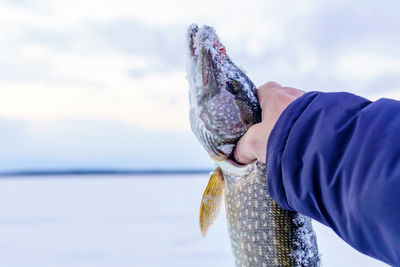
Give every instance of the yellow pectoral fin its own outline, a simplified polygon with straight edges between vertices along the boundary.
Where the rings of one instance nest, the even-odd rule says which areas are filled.
[[[221,169],[218,166],[211,175],[210,179],[203,195],[200,210],[200,218],[199,220],[200,224],[200,228],[204,238],[207,233],[208,229],[215,220],[220,210],[223,198],[224,191],[225,187],[225,184]]]

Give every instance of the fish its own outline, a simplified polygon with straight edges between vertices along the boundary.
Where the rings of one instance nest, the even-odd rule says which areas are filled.
[[[270,196],[267,189],[267,178],[265,174],[265,164],[258,161],[245,165],[235,162],[233,152],[237,142],[251,126],[261,121],[261,110],[257,96],[257,88],[244,71],[235,65],[227,54],[225,46],[221,42],[213,28],[206,25],[200,27],[193,23],[187,30],[187,77],[189,84],[189,115],[191,128],[194,134],[216,165],[216,169],[212,172],[201,201],[199,222],[201,233],[205,237],[209,228],[217,217],[224,201],[231,247],[235,260],[235,265],[239,267],[294,266],[320,266],[321,261],[316,238],[310,218],[296,212],[282,209]]]

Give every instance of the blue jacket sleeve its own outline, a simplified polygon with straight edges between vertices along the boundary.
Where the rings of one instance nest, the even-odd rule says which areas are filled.
[[[287,107],[278,120],[269,138],[266,158],[268,189],[273,199],[283,208],[304,214],[332,228],[342,239],[361,252],[395,266],[400,266],[400,102],[388,99],[381,99],[375,102],[347,93],[332,93],[310,92],[297,99]]]

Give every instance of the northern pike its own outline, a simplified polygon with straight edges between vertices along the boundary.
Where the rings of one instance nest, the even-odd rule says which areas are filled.
[[[247,165],[241,165],[234,162],[232,154],[235,146],[240,137],[253,125],[261,121],[261,110],[258,100],[255,86],[245,73],[233,63],[212,27],[207,26],[199,27],[193,23],[188,30],[188,56],[187,69],[190,88],[189,94],[190,108],[190,122],[192,130],[199,141],[206,150],[217,166],[210,179],[202,199],[200,210],[200,225],[201,231],[204,237],[208,229],[217,216],[224,198],[232,251],[235,257],[236,266],[320,266],[320,259],[315,234],[309,217],[304,216],[295,212],[282,209],[270,197],[267,190],[267,179],[265,173],[265,165],[257,161]]]

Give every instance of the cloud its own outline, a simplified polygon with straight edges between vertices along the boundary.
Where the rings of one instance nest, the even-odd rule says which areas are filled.
[[[189,129],[188,116],[184,111],[188,110],[187,97],[187,84],[184,72],[175,72],[151,75],[147,75],[138,79],[133,79],[125,75],[114,77],[105,73],[101,76],[98,72],[99,80],[84,80],[59,84],[55,88],[51,82],[31,82],[28,88],[25,82],[3,82],[0,91],[2,98],[0,98],[0,114],[8,118],[33,120],[65,118],[74,119],[84,118],[89,119],[112,119],[152,129]],[[96,82],[104,79],[102,86],[96,86]]]
[[[246,6],[265,6],[265,12],[251,12],[243,7],[243,3],[238,1],[231,4],[217,3],[205,2],[195,8],[185,1],[172,1],[167,4],[161,1],[140,2],[130,1],[118,1],[112,4],[106,1],[86,2],[60,1],[56,4],[45,1],[28,1],[17,4],[3,4],[7,13],[3,18],[3,29],[11,35],[0,37],[4,50],[9,52],[0,55],[0,95],[0,115],[11,118],[30,119],[84,118],[89,119],[114,119],[142,127],[165,129],[179,128],[189,130],[187,96],[188,87],[185,77],[184,67],[186,27],[193,21],[214,23],[220,33],[222,38],[232,42],[232,53],[237,49],[245,51],[244,56],[250,55],[254,60],[262,47],[277,47],[282,40],[280,30],[288,20],[280,18],[275,12],[284,10],[285,6],[277,5],[265,5],[260,1],[248,2]],[[301,7],[294,12],[287,11],[288,14],[300,14],[308,8]],[[224,17],[218,16],[224,9]],[[244,21],[237,20],[238,14]],[[253,23],[252,27],[248,28],[248,23]]]
[[[379,73],[368,75],[356,70],[355,64],[351,64],[345,68],[343,64],[359,55],[381,61],[399,61],[400,57],[397,47],[399,31],[397,26],[399,19],[395,11],[399,4],[393,1],[384,5],[369,1],[363,3],[340,1],[330,3],[315,1],[299,1],[291,4],[260,1],[249,1],[245,3],[240,1],[212,3],[204,0],[201,5],[190,1],[116,1],[112,3],[107,1],[59,1],[55,3],[43,0],[5,4],[2,28],[4,34],[0,38],[4,50],[9,52],[2,55],[0,68],[3,80],[31,81],[49,85],[58,90],[58,85],[74,87],[96,87],[100,90],[111,90],[118,94],[119,90],[109,84],[129,84],[127,77],[139,83],[147,76],[160,80],[167,75],[183,71],[185,51],[184,33],[188,24],[195,22],[214,25],[235,62],[245,67],[257,85],[272,80],[304,88],[332,90],[350,90],[361,93],[373,90],[369,85],[381,79]],[[166,84],[163,88],[167,93],[171,87],[183,89],[179,98],[183,99],[187,89],[182,78],[176,80],[179,84]],[[395,76],[398,70],[390,69]],[[25,87],[35,86],[26,82]],[[166,99],[163,104],[174,102]],[[371,65],[368,70],[377,69]]]
[[[261,84],[269,80],[275,80],[284,84],[311,90],[336,91],[348,91],[369,97],[379,95],[384,96],[387,90],[400,90],[397,79],[385,79],[399,74],[400,53],[397,48],[400,34],[400,30],[397,26],[400,20],[395,11],[399,5],[396,1],[392,1],[386,5],[371,1],[357,2],[340,1],[330,2],[322,2],[312,1],[309,8],[299,14],[288,19],[278,20],[280,25],[280,38],[274,38],[268,35],[267,41],[272,39],[273,45],[261,45],[258,53],[252,53],[250,49],[234,47],[231,51],[237,63],[243,64],[256,84]],[[381,85],[378,90],[376,83]]]
[[[368,43],[377,43],[381,42],[385,45],[398,43],[399,39],[399,30],[397,26],[400,22],[400,18],[396,14],[400,4],[396,1],[391,1],[384,5],[375,1],[365,1],[361,4],[357,1],[347,2],[349,1],[337,1],[334,3],[321,3],[317,4],[317,11],[309,19],[306,24],[308,31],[307,38],[313,41],[316,49],[328,52],[337,52],[343,49],[351,49],[356,47],[362,51],[369,48]]]
[[[185,164],[195,161],[194,153],[203,153],[186,135],[193,139],[189,128],[187,94],[188,89],[184,68],[186,27],[193,22],[214,26],[234,61],[245,69],[257,85],[271,80],[307,90],[348,91],[375,99],[383,96],[400,97],[400,53],[398,46],[400,35],[399,18],[396,12],[400,4],[395,1],[380,3],[373,1],[344,1],[326,2],[307,0],[292,2],[252,0],[248,1],[189,1],[179,0],[165,1],[97,0],[77,1],[20,0],[22,1],[2,1],[0,16],[0,110],[0,126],[8,129],[0,134],[0,139],[8,149],[1,161],[16,166],[25,160],[24,166],[44,166],[49,159],[52,167],[67,161],[70,165],[82,163],[89,164],[92,157],[94,164],[110,162],[119,166],[134,166],[138,163],[150,166],[155,157],[165,166],[180,162],[182,155],[188,159]],[[188,148],[163,161],[161,151],[174,151],[181,140]],[[130,139],[133,145],[128,147],[132,152],[125,152],[125,143],[119,141]],[[81,155],[76,153],[82,147]],[[103,141],[107,143],[97,148]],[[40,152],[44,146],[46,152]]]
[[[148,25],[132,20],[122,20],[104,24],[95,24],[92,26],[93,34],[96,39],[108,45],[110,49],[127,54],[141,55],[152,59],[153,63],[146,71],[151,72],[155,69],[167,71],[171,69],[182,69],[185,61],[185,39],[184,41],[185,28],[173,26],[166,28],[161,28],[156,26]]]

